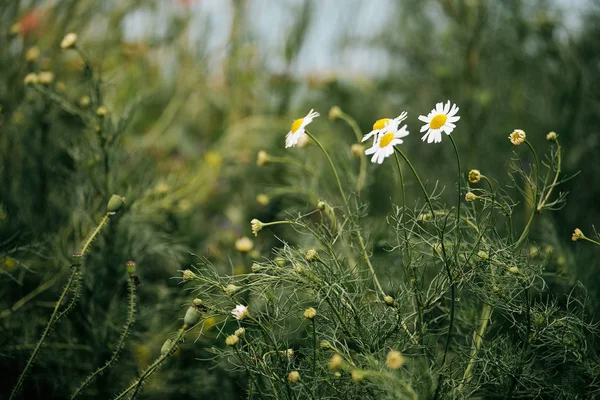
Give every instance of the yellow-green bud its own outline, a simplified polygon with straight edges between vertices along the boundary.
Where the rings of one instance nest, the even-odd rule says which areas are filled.
[[[298,371],[294,370],[295,371],[291,371],[288,376],[288,381],[292,383],[294,383],[300,380],[300,375]]]
[[[306,253],[305,257],[307,261],[311,262],[317,260],[318,258],[318,254],[316,250],[314,249],[309,249]]]
[[[305,318],[313,320],[317,314],[317,312],[314,308],[310,307],[305,310],[303,315],[304,315]]]
[[[234,332],[235,337],[236,336],[241,337],[245,335],[245,328],[241,327]]]
[[[197,277],[196,276],[191,270],[187,269],[183,271],[182,277],[184,281],[188,281],[192,280]]]
[[[468,179],[470,183],[478,183],[481,179],[481,174],[479,170],[474,169],[470,171],[468,175]]]
[[[549,141],[556,141],[558,137],[557,133],[553,131],[551,131],[546,135],[546,139]]]
[[[228,295],[230,296],[234,294],[240,290],[242,288],[233,284],[229,284],[224,288],[224,292]]]
[[[384,297],[384,301],[387,306],[393,306],[394,304],[394,298],[391,296],[388,295]]]
[[[228,346],[236,346],[239,341],[239,337],[235,335],[231,335],[227,337],[225,341]]]
[[[333,106],[329,111],[329,119],[334,120],[340,117],[342,113],[342,111],[340,107],[338,106]]]

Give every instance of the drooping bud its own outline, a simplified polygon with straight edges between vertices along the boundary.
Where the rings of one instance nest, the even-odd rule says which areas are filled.
[[[582,231],[578,228],[576,228],[573,233],[572,236],[572,241],[577,241],[585,238],[585,236]]]
[[[255,218],[251,220],[251,227],[252,233],[256,236],[257,236],[259,231],[264,227],[264,224],[259,220]]]
[[[470,192],[467,192],[465,196],[465,200],[468,202],[471,202],[477,199],[477,197],[474,193],[469,191]]]
[[[338,106],[333,106],[329,111],[329,119],[334,120],[340,117],[342,113],[342,111],[340,107]]]

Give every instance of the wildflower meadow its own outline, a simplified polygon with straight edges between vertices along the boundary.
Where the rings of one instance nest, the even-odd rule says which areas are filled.
[[[31,1],[0,1],[0,370],[0,399],[592,399],[600,396],[600,358],[599,354],[600,270],[599,146],[600,8],[598,2],[524,1],[265,0]]]

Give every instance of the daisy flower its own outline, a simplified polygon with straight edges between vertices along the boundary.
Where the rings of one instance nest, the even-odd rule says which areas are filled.
[[[453,131],[456,126],[454,123],[461,118],[455,114],[459,111],[459,107],[455,104],[451,104],[449,100],[445,105],[441,102],[436,104],[436,107],[426,116],[421,115],[417,118],[426,124],[421,127],[420,132],[428,131],[422,138],[423,141],[427,140],[427,143],[439,143],[442,139],[442,131],[448,135]]]
[[[382,164],[384,159],[389,156],[394,152],[394,146],[403,143],[401,138],[407,136],[409,133],[407,129],[407,125],[403,125],[398,131],[397,125],[393,131],[389,131],[378,137],[372,147],[366,150],[365,153],[367,155],[374,154],[370,161],[374,163]]]
[[[375,136],[375,141],[377,141],[378,136],[387,132],[393,132],[397,131],[399,124],[408,117],[406,112],[402,112],[399,116],[393,119],[387,118],[380,119],[376,121],[373,125],[373,130],[364,136],[361,142],[367,141],[370,137]]]
[[[243,320],[249,314],[248,309],[246,306],[242,305],[236,305],[235,309],[231,311],[231,314],[238,320]]]
[[[320,115],[319,113],[311,109],[309,113],[303,118],[297,119],[293,121],[291,128],[286,137],[285,148],[297,146],[296,145],[304,134],[305,132],[305,128],[312,120]]]

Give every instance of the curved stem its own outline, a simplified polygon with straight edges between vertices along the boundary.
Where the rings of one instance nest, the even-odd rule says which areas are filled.
[[[312,321],[313,335],[313,361],[312,370],[313,380],[316,376],[316,354],[317,346],[316,325],[315,320],[314,318],[310,321]]]
[[[490,318],[492,309],[490,305],[484,302],[480,319],[480,324],[478,328],[474,333],[473,344],[472,348],[469,362],[467,367],[464,373],[462,381],[458,388],[458,392],[462,392],[464,385],[469,383],[472,377],[472,372],[475,365],[477,353],[481,346],[483,342],[483,338]]]
[[[85,379],[85,380],[72,395],[71,399],[77,398],[86,387],[98,376],[110,367],[116,360],[119,354],[123,348],[126,337],[128,336],[129,330],[135,319],[135,291],[135,283],[132,275],[128,280],[129,298],[128,317],[121,334],[110,359],[101,367]]]
[[[410,168],[418,182],[424,194],[427,203],[430,209],[432,214],[432,217],[435,221],[435,217],[436,218],[434,209],[430,199],[430,197],[425,188],[416,170],[410,161],[404,153],[397,147],[395,147],[395,149],[403,158]]]
[[[460,219],[460,215],[462,199],[461,194],[461,182],[462,178],[461,173],[461,166],[459,153],[456,144],[452,135],[449,135],[452,144],[454,149],[457,163],[458,171],[458,178],[457,182],[458,186],[458,198],[457,205],[456,222],[457,236],[456,234],[457,244],[460,240],[460,231],[459,227]]]
[[[357,185],[356,189],[359,194],[364,187],[366,178],[367,162],[366,154],[361,153],[360,160],[360,164],[359,175],[357,181]],[[350,116],[344,112],[340,112],[340,118],[346,122],[352,129],[356,137],[358,143],[360,143],[363,135],[356,121]]]

